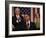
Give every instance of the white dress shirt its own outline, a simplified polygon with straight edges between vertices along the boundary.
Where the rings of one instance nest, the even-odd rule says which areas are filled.
[[[27,27],[29,30],[30,27],[30,20],[26,22]]]
[[[16,15],[16,18],[19,19],[21,17],[18,15]]]
[[[17,20],[16,21],[17,23],[21,22],[21,19],[19,15],[16,15]]]

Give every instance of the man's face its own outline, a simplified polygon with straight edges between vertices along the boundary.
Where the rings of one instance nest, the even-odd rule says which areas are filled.
[[[29,19],[29,15],[25,15],[25,20],[28,21]]]
[[[18,8],[15,9],[15,14],[18,15],[20,14],[20,9]]]

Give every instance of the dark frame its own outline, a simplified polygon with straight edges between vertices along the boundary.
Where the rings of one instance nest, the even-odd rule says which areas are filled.
[[[39,2],[31,2],[19,1],[5,1],[5,37],[17,37],[28,36],[34,36],[45,35],[45,3]],[[39,4],[37,5],[43,5],[43,33],[39,34],[41,33],[35,34],[31,34],[19,35],[9,35],[11,36],[8,35],[9,31],[8,29],[8,25],[9,19],[8,21],[9,17],[8,11],[9,7],[10,2],[11,3],[21,3],[25,4],[23,3],[30,4],[37,4],[35,5]]]

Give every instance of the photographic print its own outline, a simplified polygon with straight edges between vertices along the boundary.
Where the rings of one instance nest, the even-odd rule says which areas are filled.
[[[11,13],[13,14],[12,17],[12,30],[14,31],[18,31],[31,30],[40,30],[40,8],[30,7],[12,7],[13,12]]]
[[[45,18],[44,14],[45,15],[44,9],[45,11],[44,4],[44,3],[30,2],[23,2],[15,1],[11,2],[13,1],[7,2],[6,0],[6,29],[5,27],[6,31],[6,38],[8,36],[12,37],[11,36],[15,37],[18,36],[29,36],[40,35],[44,35],[45,31],[44,33],[45,30],[44,27],[45,29],[44,25],[45,26],[44,22],[45,24],[44,18],[45,20],[44,16]]]

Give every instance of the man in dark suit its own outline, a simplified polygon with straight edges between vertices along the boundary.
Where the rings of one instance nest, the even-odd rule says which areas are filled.
[[[27,13],[25,16],[25,30],[35,30],[36,29],[35,24],[36,23],[31,22],[30,19],[29,15]]]
[[[23,19],[22,21],[23,18],[20,14],[20,9],[19,8],[15,8],[14,16],[12,18],[12,24],[13,24],[15,28],[14,27],[13,31],[17,31],[24,30]]]

